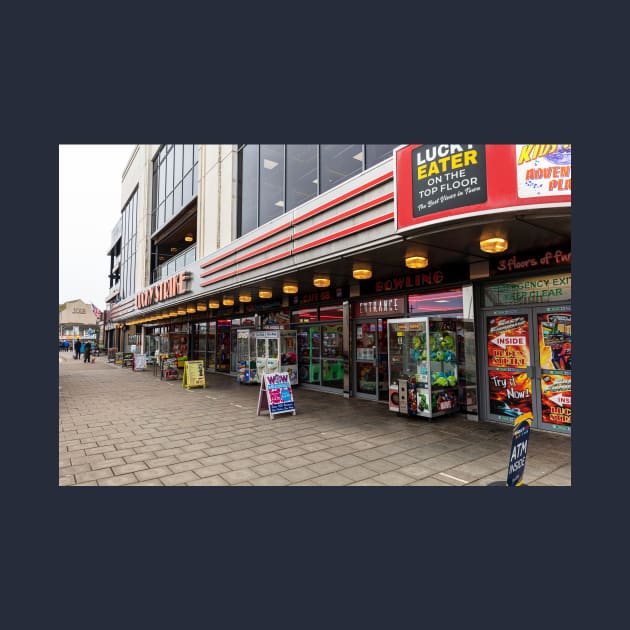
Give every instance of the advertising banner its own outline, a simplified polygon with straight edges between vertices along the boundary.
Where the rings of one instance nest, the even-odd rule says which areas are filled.
[[[278,413],[291,413],[296,416],[295,406],[289,373],[280,372],[272,374],[264,374],[261,378],[261,385],[258,402],[257,415],[260,415],[261,410],[268,409],[271,419]]]
[[[192,387],[206,387],[204,367],[202,360],[196,360],[194,361],[186,361],[184,365],[184,370],[182,382],[182,386],[188,389]]]
[[[526,315],[504,315],[500,316],[488,317],[487,324],[488,368],[517,368],[526,369],[530,364],[529,335],[529,324]]]
[[[529,325],[527,317],[523,315],[504,315],[487,318],[488,377],[490,412],[510,420],[532,411],[532,392],[531,379],[527,372],[530,362],[529,337]]]
[[[540,363],[542,370],[549,370],[570,372],[572,364],[572,340],[571,333],[572,315],[570,311],[547,312],[538,316]]]
[[[557,425],[567,429],[571,428],[571,376],[562,374],[544,374],[541,379],[542,419],[543,423]]]
[[[516,145],[512,144],[412,144],[398,147],[394,152],[395,209],[396,228],[398,232],[451,220],[494,213],[498,211],[516,211],[520,209],[571,204],[571,145],[551,144]]]
[[[487,200],[485,145],[460,144],[420,145],[412,151],[411,161],[416,170],[412,185],[413,205],[413,217],[419,217],[440,211],[483,203]]]
[[[526,459],[529,435],[532,421],[531,414],[527,415],[515,420],[512,439],[508,469],[507,486],[518,486],[522,485]]]
[[[517,186],[518,198],[528,198],[546,196],[562,196],[571,193],[571,144],[532,144],[528,145],[516,144]]]

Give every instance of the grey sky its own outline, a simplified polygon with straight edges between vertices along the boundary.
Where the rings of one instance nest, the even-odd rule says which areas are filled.
[[[123,171],[136,145],[59,145],[59,303],[77,299],[96,305],[99,309],[104,310],[106,296],[109,291],[109,259],[107,252],[110,246],[111,232],[119,218],[122,207],[121,184]]]

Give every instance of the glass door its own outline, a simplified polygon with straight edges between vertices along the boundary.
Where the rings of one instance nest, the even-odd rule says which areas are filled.
[[[532,355],[530,347],[530,313],[528,308],[521,311],[499,311],[486,314],[486,343],[487,353],[486,358],[487,372],[488,415],[492,419],[513,424],[515,418],[526,413],[533,413],[532,378]]]
[[[387,401],[389,395],[388,372],[387,335],[387,321],[379,317],[378,319],[360,320],[355,323],[354,332],[354,391],[357,396],[370,398],[378,400]]]
[[[541,307],[527,307],[506,311],[493,311],[485,313],[486,355],[485,386],[486,395],[485,410],[490,419],[513,424],[515,419],[526,413],[533,413],[532,427],[558,432],[571,433],[571,310],[569,305]]]
[[[376,399],[378,390],[377,385],[377,319],[355,323],[355,391],[358,396],[368,397]]]
[[[549,307],[536,310],[538,332],[539,370],[536,375],[540,388],[540,406],[539,415],[541,428],[567,433],[571,433],[571,394],[572,342],[571,329],[572,317],[570,307]]]

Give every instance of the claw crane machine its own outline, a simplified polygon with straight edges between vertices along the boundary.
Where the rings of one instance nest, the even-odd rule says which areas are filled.
[[[237,329],[236,334],[236,359],[238,368],[237,379],[238,383],[254,383],[258,382],[257,376],[256,355],[256,342],[253,329]]]
[[[291,385],[298,385],[297,356],[297,332],[293,330],[277,330],[264,330],[254,332],[255,342],[256,382],[260,382],[263,374],[269,374],[277,372],[288,373]]]
[[[457,411],[458,405],[457,345],[456,341],[457,319],[438,317],[412,317],[412,318],[388,320],[388,344],[390,392],[389,409],[400,414],[425,417],[429,419]]]

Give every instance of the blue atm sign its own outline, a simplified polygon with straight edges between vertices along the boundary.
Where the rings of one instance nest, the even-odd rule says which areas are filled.
[[[531,427],[531,414],[527,413],[515,420],[512,438],[512,442],[508,467],[507,486],[521,486],[524,472],[530,431]]]

